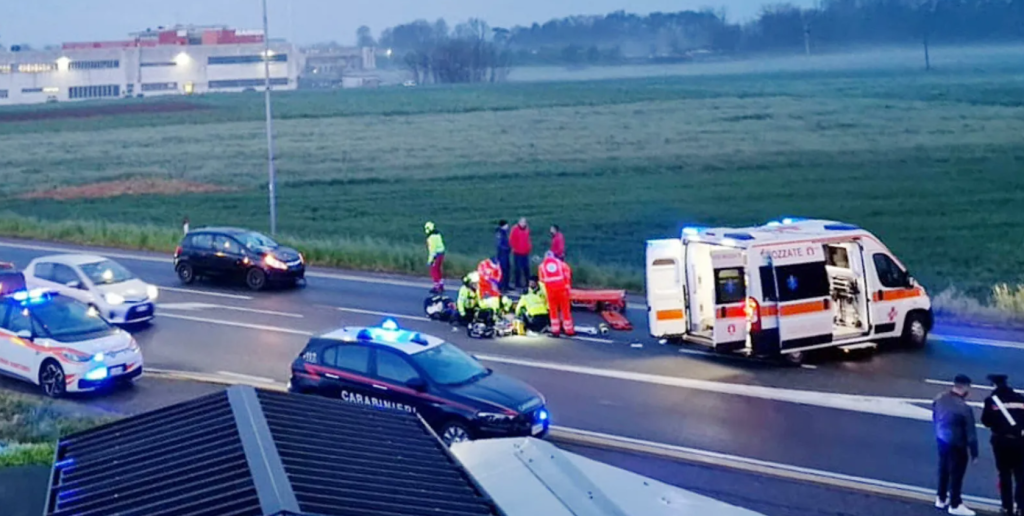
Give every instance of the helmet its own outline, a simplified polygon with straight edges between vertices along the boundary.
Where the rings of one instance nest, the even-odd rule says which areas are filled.
[[[429,221],[424,224],[424,229],[425,233],[429,234],[435,230],[435,225],[433,222]]]
[[[471,286],[479,283],[479,272],[473,271],[466,275],[463,279],[463,283],[467,286]]]

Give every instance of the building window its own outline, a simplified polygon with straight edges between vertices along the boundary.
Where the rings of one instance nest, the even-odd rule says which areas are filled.
[[[231,80],[209,81],[209,89],[251,88],[255,88],[265,86],[265,79],[240,79],[238,80]],[[271,78],[271,85],[289,85],[289,79],[287,78]]]
[[[8,98],[9,94],[9,91],[5,89],[0,89],[0,99],[4,99]]]
[[[22,91],[23,94],[42,93],[43,93],[43,88],[23,88]]]
[[[141,63],[141,67],[172,67],[177,65],[174,61],[169,61],[167,62],[145,62]]]
[[[59,93],[59,88],[57,87],[47,87],[43,88],[43,93],[47,93],[50,94]]]
[[[208,65],[214,65],[238,64],[257,63],[261,63],[265,60],[262,55],[243,55],[239,56],[212,56],[208,58]],[[269,59],[272,62],[287,62],[287,54],[272,54]]]
[[[7,74],[11,73],[12,67],[12,65],[8,64],[0,64],[0,74]]]
[[[167,83],[143,83],[141,86],[141,90],[144,92],[167,91],[177,90],[178,86],[176,82],[169,82]]]
[[[24,63],[17,65],[17,71],[20,73],[42,73],[55,71],[57,67],[55,63]]]
[[[91,61],[71,61],[69,64],[69,69],[74,70],[107,69],[119,68],[120,64],[119,60],[93,60]]]
[[[68,91],[68,95],[70,99],[82,99],[95,98],[116,97],[120,96],[120,85],[102,85],[100,86],[82,86],[70,87]]]

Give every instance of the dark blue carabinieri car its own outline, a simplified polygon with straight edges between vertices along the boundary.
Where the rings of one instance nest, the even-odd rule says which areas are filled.
[[[446,444],[473,439],[525,436],[543,437],[548,432],[550,420],[544,397],[535,389],[521,381],[496,373],[456,346],[436,337],[400,329],[390,320],[379,327],[346,327],[312,338],[293,364],[289,390],[298,393],[316,394],[374,407],[419,413]]]

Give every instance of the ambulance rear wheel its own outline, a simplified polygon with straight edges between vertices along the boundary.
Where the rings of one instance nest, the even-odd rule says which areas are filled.
[[[802,351],[796,351],[798,352],[787,353],[783,355],[783,359],[784,359],[786,363],[795,366],[800,366],[805,362],[806,358],[806,353]]]
[[[905,323],[902,338],[902,343],[907,346],[913,348],[920,348],[925,346],[928,336],[928,328],[923,317],[916,314],[909,314]]]

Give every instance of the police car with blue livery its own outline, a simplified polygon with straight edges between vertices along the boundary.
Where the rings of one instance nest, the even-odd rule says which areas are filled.
[[[456,346],[439,338],[401,329],[393,320],[387,320],[379,327],[346,327],[312,338],[293,364],[289,390],[298,393],[316,394],[374,407],[418,413],[433,428],[446,444],[483,438],[525,436],[541,437],[547,433],[550,421],[544,398],[537,390],[518,380],[496,373]]]

